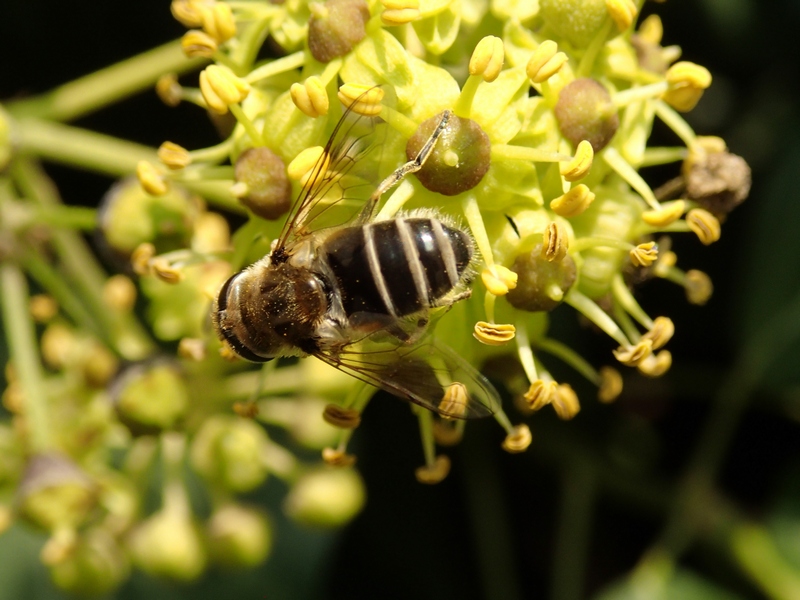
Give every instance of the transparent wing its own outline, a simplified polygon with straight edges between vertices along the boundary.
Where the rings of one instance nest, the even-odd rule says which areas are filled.
[[[376,344],[367,339],[350,345],[341,352],[321,352],[314,355],[321,360],[360,380],[371,384],[400,398],[419,405],[444,417],[460,419],[482,418],[494,414],[500,405],[499,395],[491,383],[473,367],[450,348],[429,336],[410,346]]]
[[[320,218],[334,206],[348,200],[357,200],[357,189],[362,187],[366,198],[372,192],[377,174],[366,176],[356,172],[366,170],[356,168],[374,148],[379,145],[384,128],[377,127],[382,122],[379,118],[360,115],[348,108],[336,124],[320,158],[316,162],[298,197],[294,203],[281,233],[276,248],[283,249],[294,240],[324,226],[342,224],[336,223],[313,224],[317,221],[324,222]],[[357,214],[361,207],[357,206],[352,213]]]

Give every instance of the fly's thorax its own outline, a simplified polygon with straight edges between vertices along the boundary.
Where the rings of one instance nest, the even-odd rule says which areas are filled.
[[[248,360],[261,362],[277,357],[311,353],[316,350],[315,329],[326,313],[328,304],[325,286],[318,276],[309,270],[286,263],[272,264],[267,261],[260,261],[229,279],[221,290],[214,308],[213,321],[220,338],[228,342],[237,354]]]

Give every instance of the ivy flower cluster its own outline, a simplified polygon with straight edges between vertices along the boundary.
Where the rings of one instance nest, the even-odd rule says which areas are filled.
[[[345,109],[375,119],[386,131],[380,150],[363,159],[376,180],[417,155],[446,110],[454,113],[422,169],[385,194],[377,218],[422,208],[434,209],[468,226],[481,258],[471,296],[439,317],[434,335],[479,369],[496,357],[512,356],[519,367],[502,382],[515,401],[493,415],[506,434],[501,446],[510,453],[524,452],[532,442],[531,414],[550,406],[561,420],[576,417],[582,403],[569,381],[557,381],[545,365],[560,360],[597,387],[597,400],[610,403],[622,393],[622,367],[656,378],[669,370],[673,358],[666,347],[676,328],[667,315],[651,315],[637,301],[634,288],[646,279],[663,278],[683,287],[689,303],[705,304],[713,292],[706,273],[680,268],[668,236],[686,233],[706,246],[718,241],[725,216],[748,196],[750,168],[718,138],[698,136],[681,115],[695,106],[712,80],[705,67],[680,59],[680,48],[662,45],[662,25],[657,15],[640,19],[641,2],[630,0],[386,0],[268,1],[172,0],[171,14],[188,29],[180,43],[187,58],[205,65],[193,84],[165,71],[155,84],[158,95],[169,106],[193,104],[212,120],[223,141],[209,148],[189,149],[169,140],[108,191],[96,216],[101,252],[122,274],[106,278],[73,230],[55,228],[42,237],[33,225],[40,214],[68,215],[47,190],[23,183],[38,180],[37,164],[15,156],[12,135],[22,109],[0,113],[0,159],[9,166],[18,193],[2,197],[3,309],[12,356],[3,401],[13,420],[0,426],[2,522],[23,519],[49,532],[42,556],[57,583],[68,590],[105,591],[125,580],[132,565],[154,575],[186,581],[198,577],[209,564],[252,566],[266,559],[271,547],[271,527],[264,512],[237,499],[275,475],[289,484],[285,512],[300,521],[337,525],[357,514],[365,498],[347,446],[375,389],[312,359],[268,363],[259,368],[234,358],[209,327],[210,303],[227,277],[267,254],[304,182],[325,161],[323,146]],[[446,478],[450,460],[436,449],[459,442],[467,424],[413,407],[420,426],[423,461],[415,476],[425,484]],[[609,338],[608,364],[597,367],[548,333],[549,312],[564,303]],[[187,467],[203,480],[210,511],[198,513],[187,488]],[[675,164],[675,178],[654,188],[639,173],[644,166]],[[18,266],[47,293],[31,297],[30,313],[42,332],[37,344],[26,306],[25,281]],[[675,146],[647,145],[656,119],[674,132]],[[147,514],[143,489],[153,485],[153,470],[159,470],[160,508]],[[59,271],[74,272],[77,289],[58,283]]]

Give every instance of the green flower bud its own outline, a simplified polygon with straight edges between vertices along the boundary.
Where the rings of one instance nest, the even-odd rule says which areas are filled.
[[[585,48],[593,39],[609,16],[605,0],[540,0],[540,14],[546,25],[550,28],[559,36],[563,37],[578,48]]]
[[[112,388],[112,395],[119,418],[135,433],[150,433],[172,428],[184,415],[189,404],[189,398],[187,386],[177,368],[167,363],[136,364],[126,370],[115,382]]]
[[[277,219],[289,210],[291,203],[291,187],[286,171],[286,167],[280,157],[267,148],[263,147],[246,149],[238,158],[235,165],[235,177],[237,184],[234,188],[236,194],[241,202],[255,214],[260,217],[271,220]],[[241,188],[242,194],[236,193]]]
[[[415,175],[426,189],[449,196],[456,195],[471,189],[478,185],[490,167],[491,144],[487,135],[475,121],[452,115],[423,167]],[[441,114],[422,122],[414,134],[407,142],[406,153],[409,160],[415,159],[441,120]]]
[[[207,561],[206,553],[201,532],[188,513],[179,506],[167,506],[143,522],[132,533],[129,540],[129,547],[134,564],[148,574],[185,582],[197,579],[205,569]]]
[[[310,7],[312,14],[308,26],[308,47],[313,57],[318,61],[327,63],[333,59],[348,54],[366,35],[366,24],[370,17],[368,5],[364,0],[328,0],[324,4],[312,3]]]
[[[542,245],[538,244],[528,253],[518,256],[511,268],[518,276],[516,287],[507,293],[506,298],[511,305],[518,309],[532,312],[539,311],[550,311],[560,304],[575,281],[577,273],[575,262],[568,254],[560,261],[549,261],[542,257]]]
[[[561,133],[576,147],[583,140],[590,141],[595,154],[609,143],[619,127],[619,120],[617,111],[606,88],[594,79],[582,78],[573,81],[561,90],[554,111]]]
[[[20,515],[30,522],[49,531],[67,528],[75,528],[83,522],[97,504],[97,487],[87,474],[67,457],[54,453],[33,455],[26,466],[17,491],[17,508]]]
[[[205,421],[193,440],[191,451],[191,461],[196,471],[206,478],[232,491],[243,492],[251,490],[262,484],[267,476],[267,468],[262,458],[268,439],[264,430],[253,421],[234,416],[216,415]]]
[[[152,196],[146,193],[135,178],[127,178],[116,183],[105,194],[101,202],[100,217],[100,229],[105,243],[116,253],[127,257],[142,243],[148,242],[154,244],[157,254],[190,246],[194,223],[201,210],[200,199],[172,185],[166,194],[159,196]]]
[[[261,563],[268,557],[272,544],[272,530],[266,515],[258,509],[229,503],[215,511],[208,524],[207,537],[210,556],[215,563],[228,568],[251,568]]]
[[[82,534],[76,545],[64,560],[50,566],[50,573],[56,586],[71,593],[83,595],[98,595],[108,593],[115,589],[128,577],[130,569],[128,558],[112,535],[104,529],[96,528]]]
[[[365,501],[365,488],[360,475],[353,469],[334,469],[326,468],[308,472],[297,480],[285,499],[284,508],[287,515],[301,523],[323,527],[337,527],[345,524],[361,511]]]

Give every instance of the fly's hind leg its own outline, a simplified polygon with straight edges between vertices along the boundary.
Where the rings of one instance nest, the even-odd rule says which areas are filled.
[[[383,194],[396,185],[408,175],[419,171],[424,165],[442,134],[448,122],[453,117],[453,112],[448,109],[443,112],[439,121],[433,132],[415,158],[401,166],[380,183],[367,202],[358,220],[365,223],[370,220],[376,206]]]

